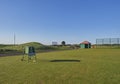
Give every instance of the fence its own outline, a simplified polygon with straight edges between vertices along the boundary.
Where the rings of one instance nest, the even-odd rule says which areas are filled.
[[[100,39],[96,39],[96,47],[98,48],[102,48],[100,47],[105,48],[111,47],[112,48],[120,47],[120,38],[104,38]]]

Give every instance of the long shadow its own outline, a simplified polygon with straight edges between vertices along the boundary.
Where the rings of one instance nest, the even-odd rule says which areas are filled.
[[[49,62],[80,62],[80,60],[52,60]]]

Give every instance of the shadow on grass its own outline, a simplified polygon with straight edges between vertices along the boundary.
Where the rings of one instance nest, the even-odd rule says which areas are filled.
[[[80,62],[80,60],[52,60],[49,62]]]

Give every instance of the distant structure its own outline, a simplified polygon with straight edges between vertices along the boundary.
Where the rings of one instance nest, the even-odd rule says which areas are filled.
[[[96,47],[99,48],[105,48],[109,47],[113,48],[120,47],[120,38],[98,38],[100,39],[96,39]]]
[[[80,43],[80,48],[91,48],[91,43],[87,41],[83,41],[85,42]]]
[[[52,42],[53,47],[54,46],[58,45],[58,43],[56,42]]]
[[[16,44],[16,35],[14,33],[14,47]]]

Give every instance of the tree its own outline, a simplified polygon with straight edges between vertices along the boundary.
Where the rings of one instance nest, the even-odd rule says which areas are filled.
[[[61,45],[65,46],[66,44],[64,40],[63,42],[62,40]]]

